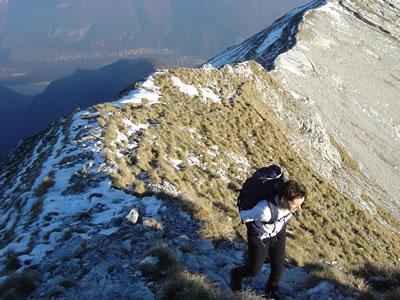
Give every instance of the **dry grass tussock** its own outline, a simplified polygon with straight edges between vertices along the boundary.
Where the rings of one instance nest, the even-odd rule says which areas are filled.
[[[21,273],[15,273],[7,278],[0,286],[0,296],[4,299],[24,299],[26,295],[32,292],[36,289],[38,282],[35,274],[33,270],[28,269],[24,269]]]
[[[261,298],[255,296],[248,292],[243,292],[239,295],[235,295],[228,293],[223,293],[215,284],[208,281],[204,275],[192,273],[184,269],[177,260],[173,253],[169,250],[167,245],[162,244],[152,247],[145,255],[145,257],[157,258],[155,263],[144,262],[139,265],[139,270],[149,281],[158,282],[163,284],[162,299],[180,299],[188,300],[192,299],[217,300],[256,300]]]
[[[289,228],[293,233],[288,244],[288,253],[299,266],[318,261],[333,262],[344,268],[368,264],[400,266],[399,260],[400,246],[398,234],[391,232],[366,211],[359,208],[350,198],[339,192],[337,188],[310,167],[302,155],[292,147],[284,132],[283,124],[276,117],[270,108],[261,101],[261,89],[279,89],[266,72],[260,71],[257,64],[250,64],[257,74],[257,81],[244,72],[237,74],[228,68],[206,72],[194,69],[173,69],[166,73],[156,75],[154,81],[162,92],[161,103],[150,106],[137,104],[120,107],[109,105],[96,106],[103,128],[104,144],[109,149],[114,149],[114,158],[108,158],[109,163],[118,171],[112,174],[114,186],[127,190],[131,184],[137,194],[150,192],[150,185],[156,183],[169,183],[184,196],[176,197],[191,215],[202,222],[201,235],[218,240],[245,238],[245,226],[240,225],[236,204],[237,190],[241,184],[255,169],[273,163],[280,165],[289,178],[302,182],[308,190],[308,198],[304,205],[300,222],[292,221]],[[220,103],[214,103],[209,99],[205,103],[201,95],[190,97],[171,84],[171,75],[181,78],[184,83],[209,88],[222,99]],[[115,128],[126,135],[128,143],[136,143],[137,147],[131,150],[115,147]],[[142,124],[149,125],[148,129],[129,135],[123,120],[128,120],[137,125]],[[340,279],[342,285],[357,285],[357,280]],[[393,218],[387,218],[391,226],[400,228]]]
[[[228,293],[221,292],[215,285],[207,281],[204,275],[191,273],[185,270],[178,271],[166,281],[164,286],[162,298],[164,299],[187,300],[195,300],[199,299],[206,300],[256,300],[261,298],[247,292],[243,292],[240,294],[235,295]]]

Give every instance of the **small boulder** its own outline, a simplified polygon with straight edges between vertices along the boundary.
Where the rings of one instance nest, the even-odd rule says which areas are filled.
[[[127,221],[133,224],[136,224],[138,220],[139,216],[139,215],[138,211],[134,208],[132,208],[129,213],[125,218]]]

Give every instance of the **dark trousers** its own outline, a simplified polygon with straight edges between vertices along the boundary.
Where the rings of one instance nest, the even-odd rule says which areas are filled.
[[[233,270],[232,276],[234,276],[237,282],[240,282],[243,277],[257,277],[261,272],[266,255],[269,255],[270,261],[270,266],[271,270],[268,281],[265,287],[266,291],[274,291],[278,290],[280,281],[283,275],[284,269],[285,248],[286,242],[286,228],[284,228],[277,236],[265,239],[262,241],[258,238],[248,233],[248,259],[246,264]]]

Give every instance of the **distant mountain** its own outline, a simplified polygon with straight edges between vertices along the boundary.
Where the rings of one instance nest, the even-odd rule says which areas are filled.
[[[14,91],[8,88],[0,86],[0,119],[9,121],[13,119],[17,116],[21,116],[25,111],[28,106],[33,102],[34,97],[24,95],[20,93]]]
[[[11,115],[10,125],[12,124],[13,131],[6,130],[4,133],[7,138],[7,143],[1,145],[3,157],[16,142],[22,138],[29,136],[43,129],[51,122],[64,115],[72,112],[78,108],[85,108],[98,103],[109,101],[115,96],[124,88],[159,68],[166,68],[165,64],[159,61],[152,59],[137,59],[135,60],[122,60],[97,70],[88,70],[80,69],[73,73],[71,76],[54,81],[40,94],[34,97],[29,106],[26,104],[19,106],[20,100],[14,97],[16,93],[3,94],[2,99],[2,104],[4,108],[1,112],[6,116],[4,120],[9,120]],[[17,110],[18,116],[13,112]],[[28,97],[19,97],[25,99]],[[8,108],[11,110],[10,114]]]
[[[33,102],[34,98],[13,91],[7,88],[0,86],[0,138],[1,142],[0,153],[0,158],[4,157],[9,154],[9,149],[16,146],[16,142],[17,142],[22,133],[19,131],[20,127],[19,121],[31,104]]]
[[[79,60],[102,58],[111,59],[120,56],[152,56],[163,60],[172,65],[186,64],[197,65],[222,50],[228,45],[239,42],[268,25],[284,12],[294,7],[307,3],[307,0],[290,0],[274,3],[262,0],[243,1],[233,0],[200,0],[196,1],[176,0],[151,1],[135,0],[116,0],[111,2],[106,0],[60,1],[43,0],[39,1],[12,1],[3,4],[3,31],[0,35],[0,57],[12,62],[40,61],[44,63],[49,61],[58,62],[65,60],[72,64]]]
[[[319,7],[326,2],[322,0],[317,0],[291,11],[274,22],[271,26],[249,38],[245,41],[224,51],[208,61],[207,63],[211,64],[216,67],[220,67],[226,64],[232,64],[250,60],[254,60],[264,66],[266,70],[270,70],[274,68],[275,59],[281,54],[288,51],[290,49],[296,44],[296,34],[300,28],[299,24],[307,12],[311,9]]]

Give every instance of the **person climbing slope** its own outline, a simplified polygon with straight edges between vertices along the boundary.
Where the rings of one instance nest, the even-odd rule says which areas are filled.
[[[257,202],[255,206],[250,209],[240,210],[240,217],[247,227],[248,249],[248,258],[246,264],[237,268],[232,269],[230,273],[230,283],[232,291],[240,291],[243,277],[257,277],[261,272],[265,257],[269,254],[271,271],[265,287],[265,297],[273,299],[283,299],[283,295],[279,291],[279,286],[284,270],[284,265],[286,238],[286,226],[291,218],[301,207],[306,197],[306,191],[303,185],[293,180],[285,181],[282,173],[278,176],[280,179],[279,189],[264,192],[264,198]],[[272,166],[277,170],[281,172],[280,167]]]

